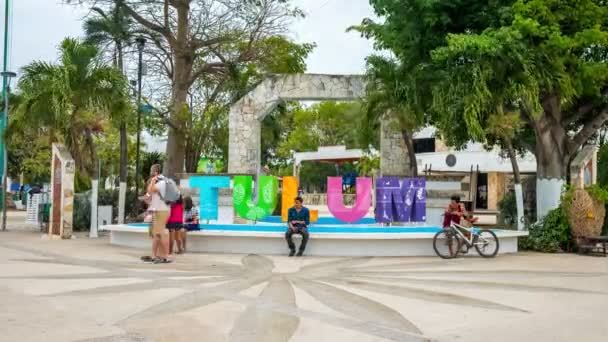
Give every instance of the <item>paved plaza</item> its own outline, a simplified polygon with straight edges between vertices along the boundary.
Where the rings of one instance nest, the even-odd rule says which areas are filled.
[[[80,235],[75,240],[61,241],[43,240],[34,229],[11,223],[9,231],[0,234],[0,315],[0,341],[262,341],[266,342],[303,341],[605,341],[608,331],[608,258],[526,253],[504,256],[489,260],[471,257],[448,261],[437,258],[321,258],[317,257],[289,258],[285,256],[188,254],[177,257],[175,263],[164,265],[145,264],[138,259],[145,251],[110,246],[107,236],[92,240]]]

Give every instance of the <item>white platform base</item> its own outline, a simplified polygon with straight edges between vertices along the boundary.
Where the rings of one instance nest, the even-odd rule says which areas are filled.
[[[306,251],[306,255],[323,256],[435,256],[432,244],[433,233],[398,233],[394,234],[378,233],[337,234],[333,233],[311,233]],[[283,233],[269,232],[200,231],[188,233],[187,247],[189,252],[220,253],[249,254],[287,254],[288,250]],[[150,248],[151,242],[146,229],[129,227],[125,225],[109,225],[102,228],[111,231],[111,244],[115,245],[146,249]],[[514,253],[518,252],[517,243],[518,236],[527,236],[527,232],[515,231],[501,231],[497,233],[500,245],[499,254]],[[301,237],[294,235],[298,247]],[[477,255],[476,251],[471,251],[468,255]]]

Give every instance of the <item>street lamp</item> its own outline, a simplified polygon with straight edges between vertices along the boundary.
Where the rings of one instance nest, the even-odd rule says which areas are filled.
[[[136,41],[139,54],[138,59],[138,82],[137,105],[137,128],[136,151],[136,168],[135,172],[136,196],[139,196],[139,186],[140,160],[140,146],[141,124],[141,108],[142,86],[143,64],[143,51],[146,43],[146,39],[142,37],[137,37]]]
[[[3,168],[2,191],[3,191],[2,198],[2,231],[6,231],[7,211],[7,201],[6,197],[9,190],[7,186],[8,162],[8,157],[6,141],[3,141],[3,147],[4,145],[3,153],[4,157],[3,162]],[[4,134],[8,125],[9,97],[11,79],[17,76],[16,72],[4,71],[0,73],[3,79],[3,83],[5,86],[3,90],[4,104],[4,120],[3,118]]]

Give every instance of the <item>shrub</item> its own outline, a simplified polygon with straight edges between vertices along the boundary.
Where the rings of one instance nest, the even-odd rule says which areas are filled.
[[[525,237],[519,239],[519,248],[523,250],[531,250],[535,251],[553,253],[561,251],[569,251],[571,248],[571,231],[566,212],[561,206],[549,212],[545,217],[542,222],[533,224],[528,226],[529,236]]]
[[[90,227],[90,190],[89,192],[79,193],[75,194],[74,199],[73,225],[73,231],[88,231]]]
[[[91,191],[75,194],[74,202],[73,231],[88,231],[90,227],[90,217],[91,207],[90,201]],[[112,206],[113,223],[115,223],[115,219],[118,215],[118,200],[119,190],[100,190],[98,197],[98,206],[108,205]],[[137,196],[134,191],[127,191],[125,210],[126,216],[135,213],[136,206],[138,206]]]
[[[517,210],[515,192],[509,192],[499,201],[500,217],[499,216],[500,221],[505,225],[510,226],[515,226],[517,223]]]

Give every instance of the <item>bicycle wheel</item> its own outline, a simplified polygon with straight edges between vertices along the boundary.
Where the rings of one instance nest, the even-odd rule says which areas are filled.
[[[497,255],[499,248],[499,242],[497,237],[495,233],[490,230],[482,230],[477,233],[477,240],[475,243],[475,247],[480,256],[487,258],[495,257]]]
[[[460,240],[450,231],[443,230],[436,233],[433,239],[433,247],[435,251],[438,256],[444,259],[449,259],[453,258],[457,256],[460,248]]]

